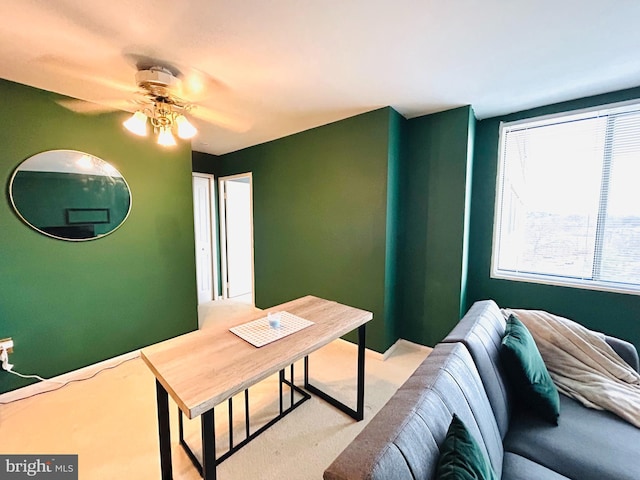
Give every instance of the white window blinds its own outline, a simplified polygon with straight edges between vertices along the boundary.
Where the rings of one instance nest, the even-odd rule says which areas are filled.
[[[619,291],[640,291],[640,103],[529,120],[501,125],[499,162],[492,267],[492,277]]]

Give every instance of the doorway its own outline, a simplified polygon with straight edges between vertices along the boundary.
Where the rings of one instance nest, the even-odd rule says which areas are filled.
[[[252,173],[242,174],[219,178],[219,207],[221,258],[221,273],[223,298],[230,299],[253,305],[255,304],[254,281],[253,209],[252,192]]]
[[[213,175],[197,173],[193,173],[193,199],[196,266],[197,297],[198,305],[218,299],[219,293],[217,265],[217,236],[215,235],[216,215],[214,190],[215,186],[215,180]]]

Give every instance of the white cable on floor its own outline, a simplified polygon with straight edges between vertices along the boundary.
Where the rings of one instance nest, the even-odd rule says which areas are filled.
[[[22,374],[13,370],[14,365],[9,363],[8,358],[8,354],[7,350],[3,348],[0,352],[0,360],[2,365],[2,369],[7,372],[26,379],[33,378],[37,379],[41,381],[50,381],[56,383],[66,383],[50,379],[47,379],[37,375]]]
[[[0,359],[2,363],[2,369],[5,371],[26,379],[33,378],[43,382],[52,382],[58,384],[55,388],[36,393],[25,397],[20,398],[7,402],[0,402],[0,405],[4,405],[35,396],[45,393],[51,392],[62,388],[70,383],[87,380],[92,378],[103,371],[118,367],[119,366],[128,361],[136,359],[137,357],[127,358],[116,364],[102,368],[87,377],[71,379],[66,381],[60,381],[41,377],[37,375],[25,375],[13,370],[13,365],[8,362],[8,353],[3,348],[0,352]]]
[[[62,382],[55,380],[41,377],[41,376],[33,374],[22,374],[13,370],[14,369],[10,369],[8,370],[4,370],[6,371],[22,378],[27,378],[25,379],[33,378],[37,379],[41,381],[47,381],[56,383],[61,384],[65,384],[69,382]]]

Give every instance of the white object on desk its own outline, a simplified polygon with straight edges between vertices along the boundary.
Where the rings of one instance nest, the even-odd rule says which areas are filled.
[[[287,336],[314,324],[315,323],[284,311],[280,311],[258,319],[229,329],[234,334],[251,344],[257,347],[261,347],[274,341]],[[279,324],[273,327],[269,323]],[[279,321],[276,317],[279,316]]]
[[[280,328],[281,313],[279,312],[269,312],[267,316],[268,322],[270,327],[275,329]]]

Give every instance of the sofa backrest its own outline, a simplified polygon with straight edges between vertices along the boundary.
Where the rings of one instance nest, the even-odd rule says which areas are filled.
[[[454,412],[458,415],[467,426],[489,459],[497,475],[501,477],[503,457],[502,439],[482,383],[468,350],[461,344],[439,344],[389,401],[354,440],[327,469],[324,474],[324,480],[396,480],[433,479],[440,451]]]
[[[634,345],[624,340],[606,335],[604,336],[605,340],[622,359],[633,368],[636,372],[640,372],[640,359],[637,351]]]
[[[500,309],[494,301],[490,300],[476,302],[451,332],[442,342],[449,343],[461,342],[467,347],[472,356],[486,390],[502,439],[507,434],[511,413],[511,393],[500,360],[500,348],[503,335],[504,336],[506,323]]]

